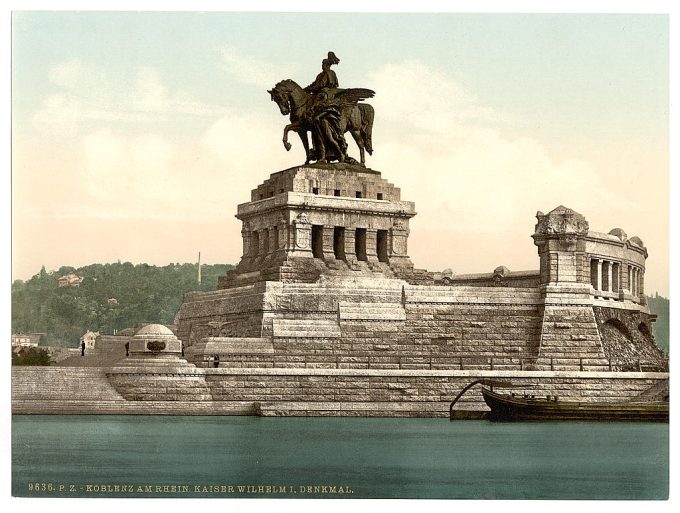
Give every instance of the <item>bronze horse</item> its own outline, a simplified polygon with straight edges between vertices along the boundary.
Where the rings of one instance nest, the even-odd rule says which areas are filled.
[[[312,159],[324,164],[328,159],[336,159],[341,162],[357,162],[346,154],[346,144],[343,137],[341,143],[321,131],[316,121],[321,103],[334,108],[339,115],[338,126],[341,135],[349,131],[359,148],[361,165],[365,165],[365,151],[372,155],[372,128],[375,111],[371,105],[357,102],[374,95],[373,91],[366,89],[331,89],[326,91],[323,98],[307,92],[292,80],[283,80],[268,92],[271,96],[272,101],[276,102],[282,115],[290,115],[290,123],[284,128],[283,143],[287,151],[292,147],[287,138],[290,130],[297,132],[302,142],[306,155],[305,164],[309,164]],[[310,148],[307,132],[312,132],[313,151]]]

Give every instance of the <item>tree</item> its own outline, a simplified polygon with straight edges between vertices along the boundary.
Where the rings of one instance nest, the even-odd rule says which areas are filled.
[[[26,349],[22,349],[12,352],[12,365],[25,366],[46,366],[50,365],[50,357],[46,349],[31,347]]]
[[[129,262],[108,264],[93,264],[78,268],[63,266],[56,272],[48,273],[43,267],[40,272],[25,282],[15,281],[12,286],[12,329],[14,333],[46,332],[40,344],[78,347],[80,336],[89,329],[106,334],[144,322],[171,324],[186,292],[216,290],[218,276],[223,275],[232,267],[228,265],[202,265],[202,284],[197,283],[197,264],[169,265],[162,267],[145,264],[134,265]],[[79,287],[58,287],[58,277],[73,272],[84,279]],[[116,298],[118,304],[108,304],[108,298]]]

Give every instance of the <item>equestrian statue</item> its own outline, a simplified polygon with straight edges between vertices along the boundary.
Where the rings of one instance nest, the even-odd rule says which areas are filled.
[[[305,150],[306,158],[305,165],[311,162],[324,163],[335,161],[342,163],[359,164],[356,160],[347,155],[347,144],[344,134],[350,132],[360,151],[360,164],[365,166],[365,150],[371,155],[373,150],[371,137],[374,114],[372,105],[360,102],[375,95],[373,90],[362,88],[340,89],[336,74],[330,67],[340,62],[333,52],[328,52],[328,56],[322,62],[322,70],[313,83],[303,88],[291,79],[280,81],[272,90],[268,90],[272,100],[277,104],[282,115],[290,117],[290,123],[283,130],[283,144],[288,152],[291,147],[288,138],[288,132],[293,131],[299,135]],[[308,131],[311,135],[312,147],[307,136]]]

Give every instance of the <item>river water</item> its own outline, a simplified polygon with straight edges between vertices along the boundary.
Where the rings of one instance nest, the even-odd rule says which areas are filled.
[[[12,421],[12,488],[14,496],[39,497],[209,497],[554,499],[665,499],[668,494],[668,424],[640,423],[494,423],[487,421],[450,421],[443,419],[330,418],[263,418],[253,417],[14,415]]]

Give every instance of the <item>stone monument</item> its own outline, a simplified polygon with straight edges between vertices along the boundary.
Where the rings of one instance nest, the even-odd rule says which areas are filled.
[[[346,155],[345,131],[350,130],[360,148],[371,149],[370,142],[373,109],[364,129],[348,130],[352,115],[367,116],[369,105],[361,102],[375,94],[368,89],[337,89],[338,80],[331,68],[340,60],[330,51],[316,80],[304,89],[290,80],[281,81],[268,93],[291,122],[284,130],[284,145],[290,149],[286,136],[291,129],[300,135],[305,151],[305,163],[273,174],[251,192],[250,201],[238,206],[236,216],[242,223],[242,256],[236,268],[221,278],[215,292],[187,294],[177,317],[178,335],[187,346],[187,358],[199,367],[229,374],[211,382],[220,384],[213,396],[225,401],[255,397],[262,414],[301,414],[430,415],[446,409],[446,400],[475,377],[519,372],[526,382],[538,381],[546,390],[559,390],[559,395],[597,400],[597,387],[587,388],[603,372],[611,377],[608,385],[622,398],[633,396],[657,382],[653,379],[620,371],[642,368],[642,360],[662,372],[666,364],[651,335],[652,316],[644,305],[643,274],[647,253],[639,237],[628,239],[622,229],[614,229],[608,234],[593,232],[583,215],[561,205],[545,215],[539,211],[533,237],[539,253],[539,270],[514,272],[500,265],[491,273],[460,275],[415,269],[408,254],[409,220],[416,215],[414,203],[402,200],[400,190],[376,172]],[[247,389],[254,379],[274,391]]]
[[[306,153],[304,164],[273,173],[251,192],[250,200],[238,206],[236,216],[242,223],[242,256],[236,268],[220,279],[216,291],[187,293],[175,319],[177,336],[162,326],[146,326],[130,342],[130,356],[105,373],[120,399],[116,411],[133,404],[160,412],[281,415],[448,416],[449,403],[467,385],[480,378],[536,385],[543,394],[579,401],[627,401],[668,387],[668,360],[654,344],[651,315],[645,303],[644,276],[647,251],[640,237],[628,237],[620,227],[605,233],[592,231],[584,216],[564,206],[539,214],[532,236],[538,251],[538,270],[513,271],[500,264],[492,272],[464,275],[448,270],[437,273],[415,269],[408,253],[409,222],[416,214],[414,203],[402,200],[400,189],[365,165],[364,150],[370,154],[373,107],[362,101],[374,95],[370,89],[341,89],[332,67],[340,62],[334,52],[329,52],[315,81],[304,89],[290,80],[280,81],[269,93],[290,123],[284,130],[284,146],[290,149],[286,134],[292,129],[299,135]],[[459,406],[467,415],[480,416],[486,409],[480,394],[472,395]],[[35,409],[29,393],[37,376],[25,374],[25,394],[14,402]],[[360,162],[349,157],[344,134],[349,130],[361,151]]]

